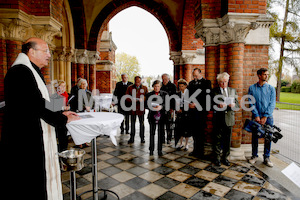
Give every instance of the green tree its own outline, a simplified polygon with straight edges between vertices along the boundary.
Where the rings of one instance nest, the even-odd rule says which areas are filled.
[[[279,101],[280,97],[282,74],[283,68],[286,66],[292,66],[299,75],[300,53],[300,26],[299,28],[300,16],[299,12],[300,8],[300,0],[268,0],[268,13],[273,17],[275,21],[270,30],[270,36],[272,44],[278,43],[280,46],[280,55],[277,59],[271,56],[270,57],[270,64],[273,68],[277,77],[277,89],[276,100]],[[280,18],[280,12],[284,11],[283,19]],[[274,48],[275,44],[272,47],[274,51],[276,51]]]
[[[122,73],[126,73],[128,76],[129,81],[133,82],[135,76],[139,75],[139,74],[141,70],[140,65],[136,56],[132,56],[123,52],[121,53],[117,53],[116,56],[116,60],[115,64],[116,68],[117,78],[118,81],[121,81],[121,75]]]

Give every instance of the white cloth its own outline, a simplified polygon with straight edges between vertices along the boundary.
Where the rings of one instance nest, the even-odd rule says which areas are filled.
[[[116,113],[102,112],[87,112],[85,113],[78,113],[79,116],[85,115],[89,115],[93,118],[85,118],[75,121],[73,121],[67,124],[68,132],[72,137],[75,144],[78,145],[88,142],[89,142],[94,138],[100,135],[105,135],[110,136],[111,139],[115,146],[117,144],[115,136],[117,135],[117,130],[120,126],[123,120],[124,120],[124,116],[120,114]]]
[[[43,137],[45,157],[46,178],[47,190],[47,194],[48,200],[63,200],[61,180],[61,176],[59,163],[57,153],[57,148],[56,135],[54,127],[53,127],[47,123],[42,119],[40,119],[43,132]],[[23,53],[20,53],[15,61],[12,66],[12,67],[16,65],[21,64],[26,65],[32,72],[36,81],[43,98],[48,101],[50,101],[49,94],[46,86],[40,76],[33,67],[27,55]]]

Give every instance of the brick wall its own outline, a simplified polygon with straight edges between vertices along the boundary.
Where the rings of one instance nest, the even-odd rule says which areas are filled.
[[[264,14],[266,13],[267,1],[268,0],[228,0],[228,12],[245,13],[257,13]]]
[[[244,78],[243,83],[243,95],[246,95],[248,92],[248,88],[253,84],[257,82],[258,80],[257,73],[256,75],[257,70],[263,67],[268,69],[268,46],[262,46],[264,45],[259,46],[255,46],[245,45],[244,54],[244,61],[243,74]],[[252,134],[244,130],[242,132],[242,144],[251,144],[251,140]],[[243,111],[243,119],[242,123],[244,124],[244,123],[247,118],[251,119],[251,112]],[[261,143],[264,140],[260,140]]]
[[[110,93],[112,92],[111,88],[111,84],[107,84],[110,83],[111,79],[111,71],[97,71],[96,74],[96,82],[97,86],[96,87],[100,92],[101,93]]]

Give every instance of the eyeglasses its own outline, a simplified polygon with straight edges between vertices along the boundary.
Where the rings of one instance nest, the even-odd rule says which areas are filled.
[[[51,55],[51,53],[49,49],[44,50],[40,49],[33,49],[37,51],[41,51],[45,53],[50,53]]]

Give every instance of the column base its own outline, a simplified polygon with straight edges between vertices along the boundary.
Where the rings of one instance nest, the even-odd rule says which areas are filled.
[[[237,148],[235,148],[231,147],[230,150],[229,160],[233,161],[240,160],[246,160],[245,156],[244,151],[241,147]]]

